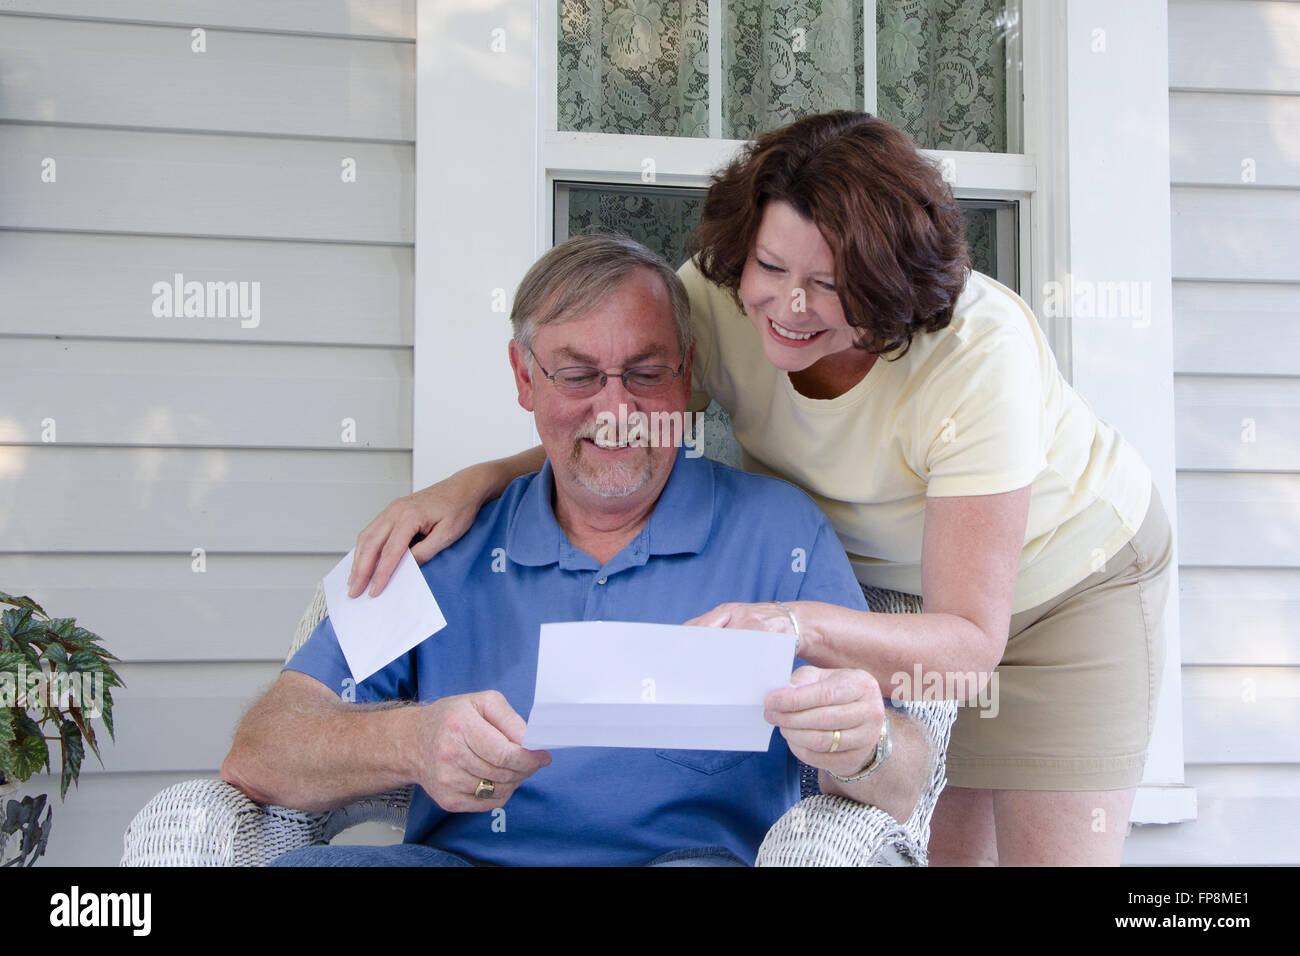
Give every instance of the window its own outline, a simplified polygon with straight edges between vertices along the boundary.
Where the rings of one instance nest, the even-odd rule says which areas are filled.
[[[1023,154],[1020,0],[919,0],[907,4],[828,0],[769,2],[765,0],[560,0],[542,7],[540,95],[543,111],[538,219],[548,243],[585,229],[609,229],[632,235],[678,265],[709,174],[728,159],[743,141],[805,115],[833,109],[866,109],[906,130],[941,166],[966,214],[973,266],[1018,291],[1031,288],[1030,223],[1036,180],[1034,165]]]
[[[989,0],[864,3],[859,0],[596,0],[560,0],[555,42],[557,130],[745,140],[809,114],[838,109],[867,109],[910,133],[921,147],[930,149],[1020,152],[1019,43],[1019,0]],[[864,23],[874,23],[874,35],[865,35]]]

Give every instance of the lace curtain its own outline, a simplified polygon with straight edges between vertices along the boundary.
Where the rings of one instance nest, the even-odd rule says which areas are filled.
[[[1009,27],[1003,0],[877,0],[878,116],[907,131],[921,148],[1003,152],[1007,151],[1006,40]]]
[[[675,267],[686,261],[685,245],[688,234],[698,221],[702,207],[704,189],[693,196],[656,195],[653,191],[638,194],[611,190],[606,187],[573,187],[568,194],[568,230],[570,235],[586,232],[614,232],[627,235],[660,254]]]
[[[560,130],[700,137],[709,136],[708,0],[563,0],[560,6],[558,49],[558,113]],[[1008,29],[1004,0],[877,0],[877,113],[910,133],[922,148],[998,151],[1007,149],[1005,40]],[[863,102],[863,21],[861,0],[722,0],[722,138],[747,139],[806,114],[840,108],[861,109]]]
[[[708,71],[708,5],[706,0],[561,0],[558,42],[558,129],[611,133],[700,137],[709,136]]]
[[[723,2],[723,138],[750,139],[765,131],[783,126],[802,116],[838,109],[862,109],[863,99],[863,5],[861,0],[812,0],[808,2],[751,2]]]

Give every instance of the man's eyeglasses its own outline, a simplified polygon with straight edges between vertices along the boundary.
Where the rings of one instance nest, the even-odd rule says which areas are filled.
[[[634,395],[643,397],[657,395],[667,390],[682,373],[684,368],[684,359],[676,369],[660,365],[640,366],[625,370],[621,373],[608,373],[592,366],[578,366],[559,368],[553,373],[546,371],[530,348],[530,353],[544,376],[555,384],[564,394],[576,398],[589,397],[598,393],[604,388],[610,376],[621,378],[624,388]]]

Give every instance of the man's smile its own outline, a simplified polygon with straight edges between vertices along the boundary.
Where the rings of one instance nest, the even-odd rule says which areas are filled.
[[[629,448],[642,447],[647,443],[641,441],[634,441],[625,438],[623,442],[619,443],[612,439],[604,439],[599,436],[595,438],[585,438],[581,439],[583,442],[591,444],[603,451],[621,451]]]

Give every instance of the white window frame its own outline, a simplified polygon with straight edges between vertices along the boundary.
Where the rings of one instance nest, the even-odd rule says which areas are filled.
[[[742,145],[737,141],[556,131],[557,0],[500,0],[488,10],[417,0],[417,162],[413,488],[423,487],[465,465],[517,451],[532,443],[531,419],[517,407],[504,360],[509,324],[491,305],[509,297],[531,262],[551,245],[556,180],[642,185],[642,159],[654,158],[656,185],[699,186]],[[1046,283],[1085,259],[1116,270],[1115,236],[1082,191],[1099,181],[1081,153],[1089,138],[1110,136],[1098,105],[1116,103],[1115,82],[1150,92],[1163,85],[1167,125],[1167,14],[1119,0],[1035,0],[1020,9],[1024,72],[1010,70],[1009,96],[1023,88],[1023,126],[1010,122],[1010,145],[1023,136],[1023,153],[925,152],[935,159],[955,161],[957,197],[1019,200],[1020,290],[1042,322],[1064,375],[1073,382],[1084,372],[1083,392],[1100,414],[1136,444],[1151,467],[1173,522],[1174,496],[1167,144],[1165,148],[1165,216],[1156,211],[1127,232],[1145,245],[1123,254],[1146,265],[1163,313],[1138,344],[1142,397],[1134,406],[1133,363],[1123,373],[1128,406],[1103,408],[1116,378],[1096,356],[1117,344],[1093,323],[1073,324],[1066,318],[1043,320]],[[1194,792],[1184,786],[1175,579],[1167,622],[1167,667],[1148,773],[1132,815],[1136,822],[1167,822],[1194,817]],[[1112,76],[1100,79],[1078,52],[1093,23],[1105,23],[1118,39],[1128,31],[1147,31],[1145,58],[1115,54],[1107,64]],[[1127,160],[1142,164],[1142,181],[1158,189],[1158,128],[1138,144],[1148,155],[1134,158],[1128,147],[1105,174],[1122,190]],[[867,110],[875,111],[875,57],[866,56]],[[710,27],[715,42],[720,34],[719,0],[712,0]],[[865,23],[875,23],[875,0],[864,2]]]
[[[538,177],[537,240],[539,253],[550,245],[555,182],[574,181],[646,186],[641,174],[645,159],[654,159],[656,185],[704,187],[711,173],[726,162],[744,143],[736,140],[558,131],[558,106],[554,95],[540,93],[557,89],[558,1],[540,3],[542,15],[538,25],[539,91],[542,122]],[[1023,154],[926,150],[922,151],[937,162],[952,161],[954,194],[960,199],[1008,199],[1018,201],[1020,210],[1018,263],[1022,290],[1040,287],[1033,281],[1032,208],[1038,193],[1036,171],[1032,157]],[[721,130],[720,59],[721,0],[710,0],[710,126],[713,131]],[[876,110],[875,36],[876,0],[865,0],[864,88],[868,113]],[[1019,85],[1019,70],[1008,90],[1008,140],[1013,145],[1022,138],[1021,112],[1011,104]],[[1020,33],[1009,46],[1008,60],[1020,57]],[[1017,16],[1020,4],[1014,0],[1009,7]],[[1068,339],[1063,332],[1054,338]]]

